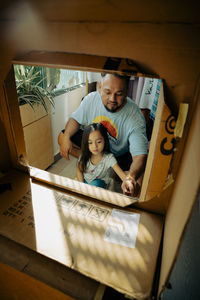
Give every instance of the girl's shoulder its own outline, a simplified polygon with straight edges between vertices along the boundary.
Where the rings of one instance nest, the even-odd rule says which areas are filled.
[[[110,152],[104,152],[104,158],[108,160],[114,158],[114,154]]]

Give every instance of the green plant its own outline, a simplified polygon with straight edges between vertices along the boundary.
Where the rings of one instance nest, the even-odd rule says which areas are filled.
[[[46,85],[46,77],[43,76],[44,72],[44,68],[43,68],[32,66],[14,65],[15,78],[18,97],[19,105],[29,104],[35,112],[34,106],[37,105],[41,104],[44,108],[48,114],[48,110],[47,101],[54,107],[55,107],[54,102],[54,97],[52,92],[53,88],[49,87],[49,89]]]

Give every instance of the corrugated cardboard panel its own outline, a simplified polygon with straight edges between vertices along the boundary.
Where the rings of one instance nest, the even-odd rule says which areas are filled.
[[[82,0],[76,0],[75,4],[73,0],[65,2],[61,0],[57,1],[49,0],[42,2],[38,2],[33,7],[35,13],[39,14],[42,18],[47,19],[52,22],[58,21],[59,22],[66,22],[79,21],[79,20],[92,22],[97,21],[100,23],[103,21],[117,21],[130,22],[131,20],[135,20],[135,22],[144,22],[148,23],[153,22],[159,23],[161,20],[168,23],[179,22],[199,22],[199,16],[197,12],[199,7],[197,2],[193,0],[190,2],[186,1],[166,2],[160,2],[155,0],[147,1],[148,0],[143,1],[143,6],[140,2],[134,1],[123,1],[117,0],[113,3],[108,2],[96,1],[88,0],[84,4]],[[15,12],[16,8],[14,5],[15,10],[8,10],[4,13],[7,20],[15,20],[16,16]],[[20,2],[17,6],[19,10],[28,10],[29,7]],[[181,4],[181,10],[179,9]]]
[[[137,75],[139,71],[138,67],[135,64],[133,60],[129,59],[98,56],[72,53],[67,53],[55,52],[55,53],[40,51],[35,51],[28,53],[22,57],[17,58],[12,61],[16,64],[33,65],[41,65],[45,67],[55,67],[64,69],[66,68],[70,69],[87,70],[98,72],[101,72],[102,70],[112,72],[118,71],[125,72],[129,72],[130,74]]]
[[[47,115],[28,125],[23,128],[25,141],[26,143],[27,159],[29,163],[29,164],[42,169],[45,169],[52,164],[54,160],[52,135],[51,122],[51,120],[50,115]]]
[[[152,135],[146,168],[140,198],[140,202],[150,200],[154,198],[162,192],[169,170],[171,160],[175,143],[174,135],[173,134],[175,126],[175,118],[171,113],[164,100],[163,87],[162,83],[158,104],[155,122]]]
[[[73,180],[69,178],[61,176],[41,170],[37,168],[31,167],[29,167],[29,172],[31,177],[39,181],[47,183],[57,187],[62,188],[87,196],[121,207],[125,207],[130,205],[133,203],[138,201],[138,198],[134,197],[130,197],[122,194],[120,193],[113,192],[105,189],[85,184],[76,180]]]
[[[178,0],[175,2],[160,2],[156,0],[151,0],[151,2],[145,0],[142,4],[139,2],[126,0],[122,2],[117,0],[113,3],[108,2],[96,1],[88,0],[84,4],[82,0],[76,0],[75,4],[73,0],[65,2],[61,0],[57,1],[50,0],[42,2],[37,1],[33,6],[35,14],[39,14],[42,18],[47,20],[50,22],[69,22],[80,21],[84,22],[88,21],[92,23],[96,21],[97,22],[102,23],[103,21],[116,22],[116,21],[129,22],[133,20],[136,22],[143,22],[148,23],[152,22],[157,23],[161,21],[167,23],[174,23],[183,22],[187,23],[194,22],[198,23],[199,19],[199,16],[197,12],[199,7],[197,1],[192,0],[191,2]],[[11,9],[4,12],[4,16],[9,20],[16,20],[17,16],[15,12],[16,8],[29,12],[28,7],[22,2],[17,3],[17,7],[13,5],[15,9]]]
[[[177,179],[175,188],[166,216],[164,235],[163,254],[160,279],[159,294],[165,287],[166,283],[169,278],[170,273],[177,255],[182,236],[196,198],[199,185],[200,175],[200,141],[199,137],[200,129],[200,102],[198,102],[193,119],[184,154]]]
[[[137,298],[142,299],[150,295],[152,286],[162,230],[162,218],[158,216],[137,210],[115,210],[108,206],[98,204],[92,201],[84,200],[80,197],[69,195],[31,181],[28,175],[14,171],[7,177],[1,180],[1,182],[10,182],[12,189],[2,193],[0,207],[0,233],[5,236],[61,263],[84,274],[116,289],[121,292]],[[130,217],[137,217],[139,223],[132,223],[131,231],[128,231],[129,221]],[[123,214],[127,217],[126,221],[120,219]],[[131,237],[135,231],[135,247],[134,241]],[[114,213],[118,214],[119,218],[114,217]],[[116,241],[110,242],[111,237]]]
[[[52,288],[45,284],[23,273],[0,262],[0,293],[1,299],[6,299],[35,300],[35,299],[40,300],[48,299],[55,300],[75,300],[75,299],[53,288]]]
[[[37,280],[46,284],[65,294],[70,296],[73,298],[81,300],[101,300],[100,294],[98,298],[96,296],[103,287],[103,285],[92,279],[83,275],[78,272],[71,269],[57,262],[52,260],[47,257],[36,252],[14,241],[9,239],[4,236],[0,235],[0,261],[5,264],[17,270],[37,279]],[[12,289],[17,285],[16,281],[12,282],[7,279],[9,285]],[[28,297],[25,299],[29,299]],[[5,289],[6,291],[6,284]]]
[[[20,117],[20,113],[18,108],[18,101],[16,88],[15,84],[15,80],[13,68],[12,68],[7,75],[6,79],[4,83],[4,96],[6,100],[7,98],[7,104],[4,103],[2,109],[3,109],[4,119],[5,117],[4,123],[7,128],[7,135],[9,147],[12,163],[13,165],[19,167],[17,168],[22,168],[19,163],[19,155],[23,155],[24,159],[26,157],[25,150],[25,145],[23,135],[23,131]]]
[[[22,105],[18,108],[20,109],[20,113],[22,125],[24,127],[33,122],[43,117],[47,114],[43,106],[41,105],[35,105],[34,107],[34,111],[33,108],[28,104],[24,104],[26,105]],[[47,102],[48,108],[49,110],[49,106]]]

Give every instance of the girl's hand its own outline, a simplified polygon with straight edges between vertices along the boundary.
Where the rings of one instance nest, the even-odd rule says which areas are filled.
[[[137,195],[139,191],[139,186],[137,182],[134,178],[129,175],[124,179],[124,180],[121,186],[124,194],[130,196],[137,196]]]

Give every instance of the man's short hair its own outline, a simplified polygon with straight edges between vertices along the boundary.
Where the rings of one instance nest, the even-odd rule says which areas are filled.
[[[118,78],[123,79],[125,80],[127,88],[128,88],[130,79],[131,76],[121,74],[115,73],[101,73],[102,78],[103,78],[108,74],[112,75]]]

